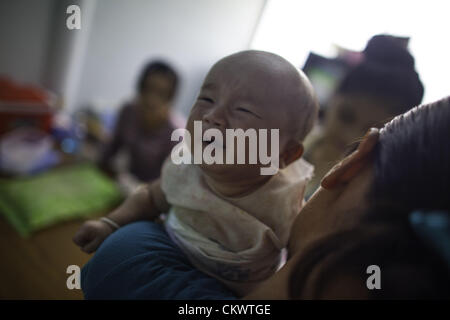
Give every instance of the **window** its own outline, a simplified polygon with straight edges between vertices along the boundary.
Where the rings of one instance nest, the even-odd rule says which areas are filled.
[[[445,1],[432,0],[424,1],[383,0],[371,1],[343,0],[339,1],[313,0],[268,0],[251,45],[251,49],[266,50],[279,54],[287,59],[297,66],[302,67],[309,52],[312,51],[328,57],[333,57],[336,52],[336,45],[352,50],[362,50],[367,42],[373,35],[383,33],[410,37],[409,48],[416,61],[416,68],[425,87],[425,94],[423,102],[430,102],[450,94],[450,87],[447,80],[450,69],[450,25],[448,21],[448,9]]]

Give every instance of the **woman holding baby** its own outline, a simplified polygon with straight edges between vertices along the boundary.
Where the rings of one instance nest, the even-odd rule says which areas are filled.
[[[444,137],[450,137],[450,98],[417,107],[393,119],[381,129],[370,129],[355,151],[330,170],[321,183],[320,187],[298,213],[305,184],[288,180],[287,170],[301,158],[305,121],[291,128],[294,119],[312,119],[303,110],[314,110],[313,97],[307,79],[280,57],[265,52],[247,51],[224,58],[211,69],[188,121],[202,119],[205,123],[218,128],[282,127],[285,141],[279,157],[285,168],[278,176],[262,181],[259,175],[250,189],[242,183],[249,182],[252,171],[233,166],[208,168],[166,166],[162,181],[138,191],[103,221],[87,221],[73,239],[85,252],[98,251],[82,271],[82,286],[86,298],[207,299],[235,298],[231,290],[252,299],[297,299],[450,298],[449,256],[450,200],[448,196],[450,185],[450,146]],[[280,249],[287,246],[288,258],[284,266],[275,274]],[[151,220],[164,212],[169,212],[165,230],[158,223],[136,220]],[[383,282],[369,283],[371,269],[376,271]],[[269,217],[263,215],[271,203],[276,203]],[[272,81],[272,90],[260,90],[268,80]],[[292,189],[295,200],[282,195]],[[267,276],[254,280],[257,271]],[[286,108],[276,114],[275,106]],[[247,74],[244,82],[237,74]]]
[[[447,193],[450,189],[450,145],[447,140],[450,135],[450,96],[439,101],[417,107],[387,123],[382,129],[371,129],[361,141],[357,150],[331,169],[322,181],[321,186],[306,204],[294,222],[289,239],[289,257],[286,264],[274,275],[246,297],[250,299],[369,299],[450,298],[449,256],[450,200]],[[138,223],[127,226],[111,235],[97,253],[96,265],[91,265],[90,275],[84,277],[83,289],[87,298],[149,298],[152,293],[152,287],[145,287],[146,283],[154,283],[149,270],[142,270],[139,277],[132,271],[139,262],[138,255],[133,256],[132,249],[144,237],[151,241],[157,241]],[[175,269],[175,278],[165,279],[168,293],[158,292],[158,296],[163,298],[208,299],[233,298],[233,295],[212,278],[200,273],[193,266]],[[106,265],[101,258],[127,254],[122,253],[127,250],[131,252],[129,257],[121,259],[130,263],[121,269],[110,267],[113,271],[101,269]],[[368,276],[367,268],[372,265],[378,266],[381,273],[381,289],[367,289]],[[110,292],[120,287],[113,284],[129,282],[131,276],[135,282],[121,287],[122,291]],[[182,293],[171,291],[170,286],[186,289]],[[172,256],[164,268],[171,268],[170,263],[178,264]],[[123,243],[124,237],[128,237],[128,245]],[[192,280],[200,286],[192,287]],[[134,268],[126,272],[131,263]]]
[[[263,285],[247,297],[254,299],[266,298],[273,299],[397,299],[450,298],[449,260],[450,248],[450,199],[447,194],[450,189],[450,144],[446,141],[450,134],[450,96],[439,101],[418,107],[393,119],[380,130],[372,128],[362,140],[357,150],[330,170],[323,180],[320,187],[301,211],[292,228],[289,247],[290,258],[284,267]],[[374,264],[380,267],[382,283],[380,290],[368,290],[366,280],[370,276],[366,272],[367,267]]]

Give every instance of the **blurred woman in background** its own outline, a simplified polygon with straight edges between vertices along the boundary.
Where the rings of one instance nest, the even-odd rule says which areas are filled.
[[[364,60],[348,72],[340,84],[330,101],[325,118],[323,129],[319,134],[311,136],[305,143],[305,158],[315,166],[315,175],[307,188],[306,194],[308,198],[316,189],[325,173],[346,153],[354,148],[358,138],[362,136],[371,127],[380,127],[395,116],[421,103],[423,97],[424,89],[416,70],[413,56],[408,52],[405,38],[383,35],[378,35],[370,39],[363,52]]]
[[[137,95],[134,101],[122,107],[119,114],[117,123],[111,140],[103,150],[100,160],[100,167],[109,173],[114,173],[113,160],[119,151],[125,151],[129,160],[128,171],[137,181],[146,182],[158,178],[160,174],[160,169],[164,160],[169,154],[174,144],[170,138],[175,127],[170,118],[171,107],[178,85],[178,74],[167,64],[160,61],[154,61],[145,66],[140,75],[137,84]]]

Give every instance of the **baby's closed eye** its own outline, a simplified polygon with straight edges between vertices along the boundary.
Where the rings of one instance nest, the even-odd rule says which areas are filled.
[[[256,117],[261,119],[261,117],[259,115],[252,111],[246,108],[242,107],[238,107],[237,109],[236,107],[236,110],[244,113],[248,113]]]
[[[209,103],[214,103],[214,100],[212,98],[204,96],[201,96],[197,99],[200,101],[201,101]]]

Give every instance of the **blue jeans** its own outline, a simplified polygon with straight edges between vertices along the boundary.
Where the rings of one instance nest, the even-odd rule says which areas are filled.
[[[101,245],[88,263],[81,270],[81,284],[85,299],[236,299],[234,295],[219,281],[205,274],[193,267],[186,257],[171,240],[162,225],[152,222],[142,221],[126,225],[110,235]]]

